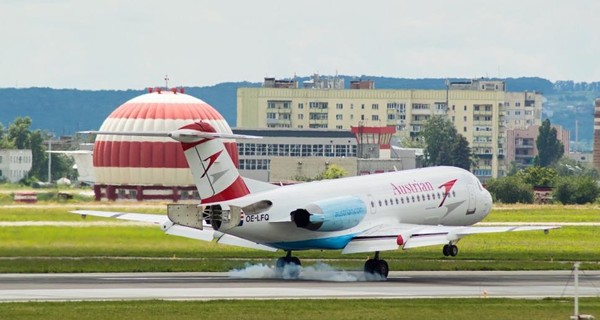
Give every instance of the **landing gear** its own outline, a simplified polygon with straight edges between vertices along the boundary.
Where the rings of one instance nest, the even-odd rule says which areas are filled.
[[[281,257],[277,259],[275,269],[278,275],[287,278],[298,278],[300,272],[301,260],[297,257],[292,257],[292,250],[288,250],[285,257]]]
[[[364,267],[364,271],[365,273],[374,274],[378,275],[386,279],[389,273],[389,268],[388,263],[384,260],[379,259],[379,251],[375,252],[375,257],[372,259],[368,259],[365,263]]]
[[[450,256],[455,257],[458,253],[458,247],[455,245],[451,243],[444,245],[442,252],[443,252],[444,256]]]

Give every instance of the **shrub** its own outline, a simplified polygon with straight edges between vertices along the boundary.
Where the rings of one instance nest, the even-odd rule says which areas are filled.
[[[581,204],[593,202],[597,199],[600,192],[597,182],[592,177],[572,176],[567,177],[562,177],[558,182],[554,191],[553,196],[554,198],[564,204]]]
[[[494,199],[503,203],[533,203],[534,195],[533,186],[526,184],[519,176],[510,176],[489,180],[486,187],[492,195]]]

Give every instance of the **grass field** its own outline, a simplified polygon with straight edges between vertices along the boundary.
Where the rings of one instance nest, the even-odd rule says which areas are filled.
[[[520,300],[504,299],[417,299],[399,300],[374,299],[370,300],[277,300],[193,301],[189,302],[163,301],[75,302],[0,303],[0,313],[3,319],[27,320],[34,319],[84,320],[89,319],[125,319],[132,320],[175,319],[179,320],[196,319],[324,319],[332,320],[339,319],[428,319],[465,320],[476,319],[480,320],[491,319],[567,319],[573,311],[573,303],[571,299]],[[600,316],[600,298],[587,298],[580,300],[580,312]]]
[[[0,227],[0,272],[45,272],[142,271],[225,271],[243,266],[246,261],[271,263],[282,254],[221,245],[165,235],[156,227],[129,226],[125,224],[102,226],[36,226]],[[542,232],[523,232],[468,236],[459,243],[460,255],[454,258],[444,257],[437,246],[404,251],[400,250],[381,253],[393,270],[478,270],[571,269],[573,261],[583,261],[582,269],[600,269],[600,227],[585,226],[581,227],[564,227],[545,236]],[[503,206],[491,213],[486,222],[600,222],[600,209],[594,206],[576,206],[572,207],[548,206],[507,207]],[[66,207],[56,206],[0,207],[0,222],[23,221],[81,221],[80,217],[67,211],[77,209],[79,205]],[[308,265],[315,259],[324,259],[334,266],[351,270],[360,270],[367,254],[341,255],[339,251],[313,251],[294,252]],[[109,205],[97,210],[161,213],[165,209],[159,206],[146,206],[120,207]],[[116,221],[111,219],[88,217],[86,221]]]

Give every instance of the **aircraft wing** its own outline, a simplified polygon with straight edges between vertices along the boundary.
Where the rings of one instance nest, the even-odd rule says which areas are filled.
[[[83,217],[90,215],[94,216],[119,219],[124,220],[150,223],[160,225],[162,230],[167,234],[205,241],[213,241],[215,238],[219,244],[231,245],[267,251],[276,251],[277,249],[272,247],[256,243],[231,235],[226,234],[213,230],[210,225],[204,225],[202,230],[175,224],[165,215],[118,212],[99,211],[89,210],[76,210],[71,213],[79,214]]]
[[[408,249],[427,246],[448,244],[450,242],[457,241],[465,236],[474,234],[542,230],[546,232],[551,229],[561,228],[558,226],[500,226],[491,227],[469,226],[436,226],[401,224],[397,224],[396,226],[384,225],[372,228],[356,236],[347,244],[342,253],[347,254],[353,253],[395,250],[401,248]]]
[[[102,211],[86,210],[76,210],[70,212],[78,214],[85,218],[87,216],[95,216],[109,218],[114,218],[118,219],[131,221],[144,222],[156,224],[163,224],[169,221],[166,215],[148,214],[134,213],[122,212]]]

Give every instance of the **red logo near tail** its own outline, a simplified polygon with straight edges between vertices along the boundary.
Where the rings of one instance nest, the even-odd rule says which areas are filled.
[[[208,172],[219,156],[223,151],[224,150],[219,150],[219,151],[212,155],[202,160],[204,161],[202,162],[209,161],[208,165],[205,168],[204,172],[201,177],[201,178],[205,177]]]
[[[444,189],[444,195],[442,200],[439,206],[437,207],[441,207],[444,203],[452,188],[457,180],[458,179],[454,179],[454,180],[449,181],[439,186],[438,189],[443,187]]]

